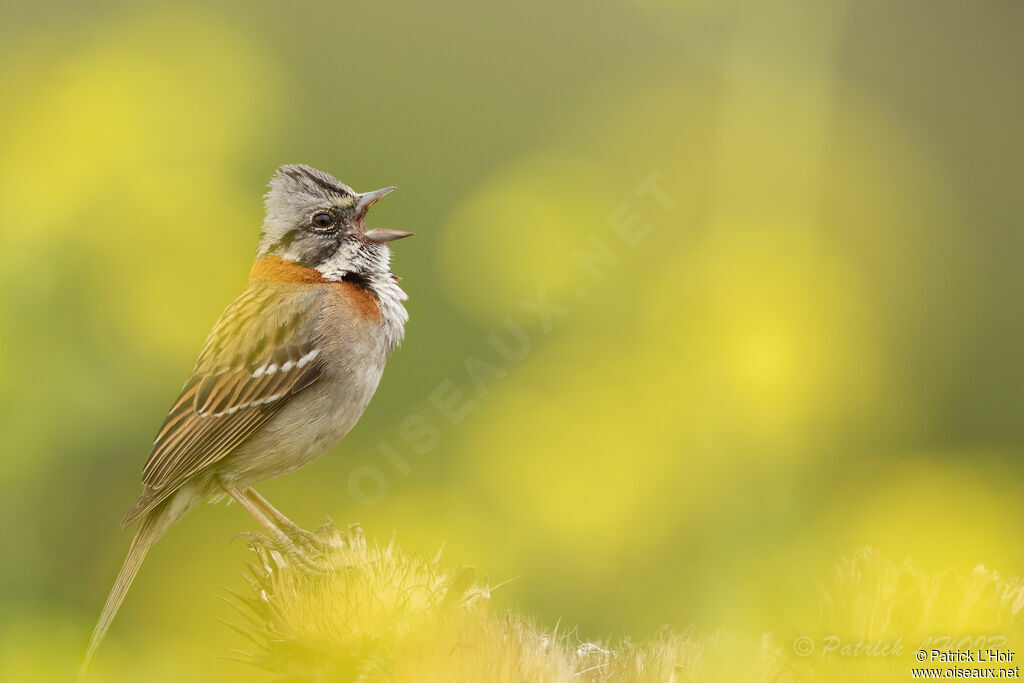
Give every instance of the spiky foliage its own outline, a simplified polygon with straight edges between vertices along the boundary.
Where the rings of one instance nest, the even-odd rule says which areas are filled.
[[[259,562],[249,565],[253,596],[233,596],[249,624],[237,628],[253,642],[254,650],[240,654],[243,660],[278,674],[281,681],[364,681],[419,682],[484,681],[500,683],[719,681],[881,681],[909,679],[918,648],[960,649],[1004,644],[1009,650],[1024,642],[1024,581],[979,567],[964,576],[952,570],[935,574],[917,571],[909,561],[894,563],[869,548],[839,562],[833,582],[822,591],[820,622],[798,631],[753,638],[662,633],[642,642],[585,643],[564,628],[549,631],[513,611],[498,615],[489,605],[490,589],[470,567],[446,567],[439,556],[423,557],[402,552],[393,542],[385,547],[367,543],[357,524],[342,532],[327,524],[315,531],[311,543],[332,571],[312,576],[256,540],[252,545]]]
[[[253,651],[239,653],[242,659],[280,675],[282,681],[444,681],[535,682],[578,681],[671,681],[719,679],[721,639],[664,633],[645,643],[625,641],[609,646],[581,641],[571,632],[545,630],[518,614],[495,615],[488,606],[490,590],[471,567],[446,567],[439,557],[422,557],[402,552],[393,542],[386,546],[368,545],[358,524],[342,531],[327,524],[314,532],[314,542],[331,571],[315,576],[291,566],[280,554],[255,540],[251,545],[259,561],[249,567],[253,596],[234,595],[232,601],[246,617],[249,624],[235,627],[256,646]]]
[[[965,574],[952,569],[935,573],[919,571],[908,558],[899,563],[885,558],[877,550],[866,548],[838,563],[831,587],[822,588],[820,624],[799,634],[788,634],[778,648],[787,676],[783,680],[863,681],[908,680],[912,669],[935,665],[927,661],[922,664],[914,657],[919,650],[963,651],[993,648],[1017,651],[1024,642],[1024,579],[1004,576],[980,565]],[[814,649],[798,653],[799,647],[784,647],[802,637],[810,639]]]

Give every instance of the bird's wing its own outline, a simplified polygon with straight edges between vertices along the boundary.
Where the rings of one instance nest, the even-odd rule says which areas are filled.
[[[290,398],[318,379],[323,367],[313,322],[318,309],[317,292],[257,282],[248,286],[224,311],[204,345],[191,375],[160,429],[143,470],[145,492],[125,518],[124,525],[129,524],[168,496],[193,475],[226,456],[286,404]]]

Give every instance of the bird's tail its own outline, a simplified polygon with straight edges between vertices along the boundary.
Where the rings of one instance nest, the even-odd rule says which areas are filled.
[[[175,520],[170,519],[170,506],[166,503],[156,507],[143,517],[133,538],[125,560],[120,570],[93,632],[81,669],[83,675],[90,666],[98,648],[116,615],[120,606],[149,550]]]

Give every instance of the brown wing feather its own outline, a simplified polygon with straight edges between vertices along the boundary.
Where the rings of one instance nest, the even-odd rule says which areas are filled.
[[[227,307],[205,343],[192,374],[164,421],[143,470],[145,490],[123,521],[125,527],[171,494],[192,476],[226,456],[283,407],[291,397],[315,381],[321,374],[322,366],[313,332],[313,313],[317,310],[316,294],[265,283],[252,284]]]

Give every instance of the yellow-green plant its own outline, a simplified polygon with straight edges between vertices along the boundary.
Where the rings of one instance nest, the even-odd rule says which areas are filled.
[[[439,554],[430,558],[402,552],[393,542],[383,547],[367,543],[358,524],[341,531],[328,524],[314,531],[315,542],[329,571],[317,576],[292,567],[285,558],[255,539],[252,545],[259,562],[249,565],[253,596],[234,595],[232,600],[249,622],[237,627],[255,646],[251,651],[238,653],[243,660],[278,674],[286,681],[489,681],[510,683],[560,681],[674,681],[719,679],[721,639],[663,633],[641,644],[628,640],[609,645],[579,641],[572,632],[556,629],[549,631],[513,611],[498,615],[489,606],[490,588],[479,580],[473,567],[443,565]]]
[[[643,641],[583,642],[567,629],[548,630],[516,612],[497,613],[490,605],[491,589],[470,566],[446,566],[440,558],[406,553],[395,545],[368,544],[358,524],[341,531],[329,524],[316,529],[308,542],[328,569],[318,576],[299,569],[254,536],[252,546],[257,558],[248,575],[253,595],[233,595],[232,601],[248,622],[234,627],[252,642],[250,650],[237,653],[240,659],[275,673],[281,681],[368,681],[537,683],[623,681],[899,681],[910,679],[912,668],[926,666],[914,658],[918,650],[996,647],[1013,650],[1024,641],[1024,581],[979,567],[965,575],[952,571],[930,573],[917,571],[908,559],[898,564],[867,548],[839,562],[834,579],[822,592],[820,622],[796,632],[750,637],[663,632]]]

